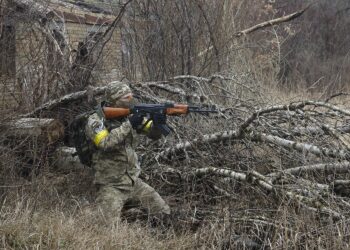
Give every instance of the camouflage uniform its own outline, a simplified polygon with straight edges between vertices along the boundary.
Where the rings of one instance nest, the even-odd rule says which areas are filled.
[[[137,155],[134,149],[137,144],[137,136],[128,119],[124,119],[107,123],[99,114],[95,113],[89,117],[86,127],[86,133],[89,138],[94,141],[98,149],[93,155],[92,164],[95,171],[95,177],[94,182],[99,188],[97,200],[101,207],[104,213],[111,215],[113,217],[119,217],[122,208],[126,201],[130,199],[138,199],[144,207],[148,208],[150,213],[161,213],[170,214],[170,208],[156,191],[151,187],[138,178],[140,172],[140,168]],[[116,90],[123,89],[119,95],[131,90],[125,85],[115,85]],[[113,98],[118,98],[118,95],[114,95]],[[112,94],[116,92],[112,90]]]

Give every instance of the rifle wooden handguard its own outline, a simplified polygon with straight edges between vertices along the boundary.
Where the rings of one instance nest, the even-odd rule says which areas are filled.
[[[188,107],[188,105],[182,104],[174,104],[174,107],[170,108],[167,108],[166,110],[166,114],[169,115],[174,115],[187,114],[189,110]]]

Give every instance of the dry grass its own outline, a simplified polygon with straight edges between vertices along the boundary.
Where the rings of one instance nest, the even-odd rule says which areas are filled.
[[[195,247],[189,236],[176,236],[170,232],[162,234],[139,225],[138,223],[128,224],[124,222],[106,225],[103,221],[96,220],[96,214],[91,212],[83,211],[72,213],[65,213],[57,209],[57,211],[36,211],[31,208],[30,201],[20,201],[16,204],[15,211],[9,214],[3,211],[5,217],[2,221],[0,230],[2,237],[1,247],[5,249],[26,249],[30,248],[43,249],[186,249]]]
[[[95,209],[94,205],[89,202],[93,198],[93,190],[90,190],[92,194],[89,197],[89,188],[91,181],[90,177],[79,171],[71,174],[58,174],[46,173],[42,174],[26,184],[21,183],[17,187],[15,182],[10,186],[6,187],[2,186],[2,196],[0,230],[1,239],[0,248],[7,249],[189,249],[194,247],[191,235],[181,234],[174,234],[173,230],[163,231],[145,225],[146,221],[129,223],[125,220],[118,222],[105,221],[104,217]]]
[[[89,201],[93,195],[87,196],[86,190],[81,187],[79,196],[73,185],[82,173],[78,171],[71,180],[61,181],[67,176],[62,174],[51,175],[47,173],[38,177],[26,186],[2,188],[2,200],[0,214],[0,231],[1,239],[0,248],[5,249],[245,249],[242,244],[261,244],[262,249],[346,249],[350,247],[349,235],[350,229],[347,221],[336,222],[308,213],[303,210],[296,210],[294,205],[285,200],[284,205],[276,201],[270,193],[261,198],[261,192],[255,187],[238,187],[234,199],[221,199],[215,206],[211,206],[211,216],[206,216],[196,230],[191,229],[191,225],[171,228],[151,227],[145,220],[129,222],[124,218],[121,222],[107,222]],[[82,176],[83,181],[90,181]],[[258,247],[246,249],[261,249]]]

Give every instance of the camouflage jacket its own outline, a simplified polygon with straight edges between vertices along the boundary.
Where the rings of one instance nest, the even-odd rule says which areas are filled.
[[[96,113],[93,113],[88,119],[86,126],[86,134],[95,144],[97,148],[93,155],[92,164],[95,171],[95,184],[109,185],[115,185],[121,188],[128,188],[132,184],[134,179],[138,177],[140,170],[138,159],[135,149],[137,145],[137,135],[127,118],[120,121],[115,120],[111,122],[107,122]]]

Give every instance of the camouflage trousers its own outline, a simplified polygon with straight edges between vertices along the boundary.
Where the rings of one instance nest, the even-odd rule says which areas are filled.
[[[105,215],[109,217],[119,218],[122,209],[125,203],[129,200],[136,200],[140,202],[142,207],[146,208],[150,214],[157,214],[161,213],[170,214],[170,208],[158,193],[150,186],[144,182],[140,179],[136,177],[134,180],[134,185],[127,188],[119,188],[118,186],[111,184],[103,185],[99,187],[98,195],[96,200]]]

